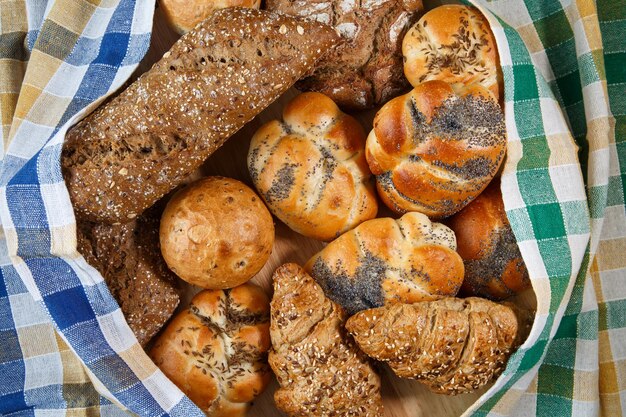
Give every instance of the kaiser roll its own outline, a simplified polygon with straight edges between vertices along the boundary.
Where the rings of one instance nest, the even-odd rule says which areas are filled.
[[[404,71],[407,78],[414,87],[427,80],[441,80],[449,83],[478,84],[486,88],[499,100],[502,81],[498,61],[497,48],[493,34],[485,17],[475,8],[459,5],[445,5],[436,8],[423,15],[420,19],[406,34],[403,41]]]
[[[306,270],[321,286],[329,298],[341,305],[351,314],[358,311],[397,302],[410,303],[456,295],[463,280],[464,268],[461,257],[455,252],[456,240],[453,231],[439,223],[433,223],[423,214],[411,212],[396,220],[389,218],[380,218],[367,221],[330,243],[320,252],[312,257],[305,266]]]
[[[199,407],[210,417],[244,417],[252,402],[265,388],[271,379],[271,373],[267,361],[267,353],[270,347],[269,322],[269,300],[261,288],[251,284],[246,284],[229,290],[206,290],[199,293],[193,298],[190,307],[177,315],[158,338],[150,352],[151,357],[159,368]]]
[[[262,268],[271,254],[274,240],[274,227],[271,215],[259,197],[246,185],[234,179],[219,177],[208,177],[195,182],[178,191],[168,203],[161,218],[160,231],[161,251],[168,266],[181,278],[190,283],[204,288],[215,289],[232,288],[248,280]]]
[[[458,252],[464,261],[466,271],[462,289],[463,295],[475,295],[500,300],[520,292],[530,286],[529,276],[514,235],[505,213],[499,181],[495,181],[471,203],[465,208],[446,222],[453,229],[457,237]]]
[[[288,103],[283,112],[283,121],[273,120],[261,127],[252,138],[248,155],[248,167],[254,184],[272,212],[292,229],[306,236],[321,240],[330,240],[364,221],[376,217],[377,203],[364,151],[366,137],[362,127],[354,118],[342,112],[331,99],[320,93],[309,92],[298,96]]]
[[[377,188],[384,203],[397,212],[418,211],[434,218],[441,218],[454,214],[475,198],[488,184],[497,172],[505,154],[506,140],[504,117],[500,107],[491,97],[487,90],[477,85],[466,87],[459,85],[451,85],[441,81],[429,81],[419,85],[407,94],[396,98],[384,105],[375,116],[374,127],[367,138],[366,155],[371,171],[376,175]]]

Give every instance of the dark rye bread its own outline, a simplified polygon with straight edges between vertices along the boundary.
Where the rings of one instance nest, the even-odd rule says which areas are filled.
[[[133,221],[123,224],[112,225],[78,222],[78,249],[88,263],[100,272],[114,297],[118,302],[127,321],[142,347],[154,336],[171,316],[179,303],[179,296],[176,286],[177,278],[167,267],[161,255],[159,243],[159,222],[161,209],[153,207]]]
[[[366,109],[385,102],[406,90],[410,86],[403,73],[402,42],[405,34],[417,20],[423,7],[422,0],[266,0],[267,8],[291,15],[305,17],[331,25],[337,29],[346,41],[323,58],[313,74],[296,83],[296,87],[305,91],[317,91],[328,96],[343,109]]]
[[[229,8],[217,12],[179,40],[161,60],[118,96],[91,114],[68,132],[62,156],[62,168],[77,217],[87,220],[106,223],[124,222],[133,219],[180,183],[195,170],[229,137],[275,100],[311,69],[320,57],[341,40],[330,26],[269,12],[243,8]]]

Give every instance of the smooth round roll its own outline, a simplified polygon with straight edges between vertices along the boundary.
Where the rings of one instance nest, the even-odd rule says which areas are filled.
[[[267,353],[270,347],[269,323],[269,299],[260,287],[250,284],[246,284],[229,290],[206,290],[199,293],[193,298],[190,307],[177,315],[158,338],[150,352],[150,356],[158,367],[200,408],[210,417],[244,417],[253,400],[264,391],[271,379],[271,372],[267,362]]]
[[[496,43],[488,23],[484,16],[475,8],[459,5],[446,5],[435,8],[423,15],[404,37],[402,48],[404,59],[404,74],[413,86],[428,80],[439,80],[451,83],[458,83],[466,85],[477,84],[487,88],[499,101],[502,82]]]
[[[262,0],[159,0],[159,5],[169,25],[178,33],[182,35],[194,28],[198,24],[209,17],[215,10],[231,7],[243,7],[259,9]]]
[[[457,238],[458,252],[464,260],[465,268],[465,277],[461,291],[463,295],[484,297],[496,300],[500,300],[518,293],[530,287],[530,279],[514,235],[506,215],[502,198],[499,181],[494,181],[472,203],[447,221],[448,226],[455,232]]]
[[[398,302],[405,303],[433,300],[446,296],[456,296],[463,280],[464,272],[463,260],[456,252],[456,240],[453,231],[439,223],[433,223],[423,214],[411,212],[396,220],[389,218],[380,218],[367,221],[330,243],[320,252],[312,257],[305,266],[306,271],[320,284],[327,296],[345,308],[350,315],[363,310]]]
[[[283,112],[283,121],[273,120],[262,126],[252,138],[248,155],[248,167],[253,183],[273,214],[295,231],[305,236],[327,241],[354,227],[364,221],[375,217],[377,212],[377,202],[365,156],[364,149],[366,137],[362,127],[354,118],[342,112],[332,100],[320,93],[309,92],[299,95],[286,105]]]
[[[274,240],[274,227],[271,215],[261,200],[249,187],[237,180],[221,177],[208,177],[190,184],[176,193],[168,203],[162,215],[160,227],[160,240],[163,257],[170,269],[182,279],[190,283],[204,288],[215,289],[232,288],[245,282],[255,275],[264,265],[271,254]]]
[[[504,157],[506,148],[506,136],[504,118],[501,108],[491,97],[488,91],[477,85],[466,87],[459,85],[451,85],[441,81],[429,81],[419,85],[407,94],[391,100],[376,114],[373,129],[367,138],[366,155],[370,169],[376,176],[377,189],[383,202],[396,212],[418,211],[434,218],[443,218],[458,212],[478,195],[494,177]]]

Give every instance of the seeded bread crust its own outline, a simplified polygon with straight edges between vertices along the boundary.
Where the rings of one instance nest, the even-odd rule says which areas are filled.
[[[62,156],[63,172],[77,216],[87,220],[107,223],[124,222],[136,217],[181,182],[194,171],[229,137],[288,89],[297,80],[310,70],[320,57],[339,42],[339,36],[329,27],[319,23],[254,9],[231,8],[218,11],[192,31],[183,36],[162,59],[121,94],[91,114],[68,132]]]
[[[296,87],[304,91],[317,91],[329,96],[343,109],[365,109],[383,103],[406,90],[409,85],[403,73],[402,42],[405,34],[416,20],[423,7],[422,0],[266,0],[267,9],[304,17],[334,26],[346,41],[322,60],[314,73],[298,82]]]
[[[277,269],[273,276],[274,294],[271,304],[271,320],[270,331],[272,346],[269,356],[269,362],[276,375],[281,388],[277,390],[274,397],[277,407],[293,417],[383,417],[383,408],[380,390],[380,379],[369,360],[358,348],[344,328],[346,317],[345,310],[325,296],[320,286],[297,264],[285,264]]]
[[[176,276],[168,269],[162,257],[159,245],[159,225],[160,211],[158,207],[153,207],[135,220],[124,224],[112,225],[78,222],[78,249],[88,263],[99,271],[103,277],[113,296],[117,301],[130,327],[141,345],[145,346],[173,314],[179,302]]]
[[[512,305],[504,305],[480,298],[471,297],[466,299],[450,298],[413,304],[399,304],[363,311],[351,317],[346,324],[346,328],[355,339],[361,349],[372,358],[387,362],[399,377],[418,379],[436,393],[452,395],[474,391],[495,378],[500,374],[512,352],[523,342],[528,333],[529,315]]]

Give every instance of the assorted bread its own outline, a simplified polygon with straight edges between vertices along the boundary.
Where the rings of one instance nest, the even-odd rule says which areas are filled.
[[[398,376],[417,379],[435,392],[443,394],[459,394],[473,391],[491,381],[501,373],[510,354],[526,337],[528,329],[527,317],[513,305],[504,305],[480,298],[471,297],[466,299],[450,298],[412,304],[396,304],[357,313],[348,320],[346,327],[363,351],[372,358],[388,363]]]
[[[255,186],[272,212],[293,230],[306,236],[327,241],[365,221],[375,217],[377,213],[377,202],[365,156],[365,132],[357,120],[341,111],[331,99],[319,93],[303,93],[289,102],[283,110],[283,120],[270,121],[257,130],[252,138],[247,160],[250,175]]]
[[[466,86],[438,81],[428,81],[418,85],[410,92],[386,103],[376,114],[373,128],[368,137],[366,145],[366,157],[372,173],[376,175],[376,182],[380,197],[386,205],[396,212],[419,211],[435,219],[449,216],[460,210],[477,196],[495,176],[503,160],[506,148],[506,137],[503,111],[486,89],[478,85]]]
[[[319,59],[339,42],[339,36],[328,26],[315,22],[261,10],[241,8],[226,8],[218,11],[180,39],[163,58],[124,91],[81,121],[68,132],[62,154],[62,168],[76,215],[86,220],[112,223],[130,221],[179,184],[194,171],[229,137],[276,99],[312,68]]]
[[[249,280],[263,267],[271,254],[274,241],[274,226],[272,217],[260,198],[246,185],[234,179],[221,177],[206,177],[190,184],[179,190],[169,201],[163,213],[160,224],[160,241],[162,254],[169,268],[185,281],[203,288],[214,289],[232,288]]]
[[[315,91],[323,93],[335,101],[341,108],[354,110],[370,108],[383,103],[404,91],[409,84],[403,74],[402,61],[402,41],[405,34],[417,19],[423,7],[422,0],[386,0],[368,1],[344,0],[267,0],[266,5],[268,9],[315,20],[333,26],[342,36],[345,41],[322,60],[313,73],[298,82],[295,87],[305,91]]]
[[[306,271],[313,276],[329,297],[346,309],[349,314],[395,302],[409,303],[456,295],[462,283],[464,267],[462,259],[456,252],[456,240],[453,232],[447,227],[439,223],[433,223],[422,213],[410,212],[398,219],[380,218],[367,221],[328,244],[322,251],[312,257],[305,266]]]
[[[463,259],[465,267],[465,276],[461,290],[462,294],[468,296],[478,296],[496,300],[504,299],[521,292],[530,287],[530,279],[514,235],[506,215],[500,189],[500,181],[494,180],[472,203],[446,221],[447,225],[453,230],[457,238],[458,246],[457,251]]]
[[[189,307],[175,316],[150,350],[150,356],[163,372],[209,417],[244,417],[253,400],[264,391],[271,379],[271,372],[267,364],[267,353],[270,347],[269,326],[269,299],[261,288],[251,284],[246,284],[229,290],[204,290],[193,298]]]
[[[498,54],[494,36],[485,17],[476,8],[460,5],[443,5],[426,12],[407,33],[403,40],[402,49],[404,60],[404,73],[413,87],[430,80],[438,80],[453,84],[472,85],[479,85],[490,91],[495,99],[499,100],[501,93],[502,78],[499,66]]]
[[[69,130],[62,154],[62,169],[78,219],[78,250],[101,273],[143,347],[172,315],[179,302],[176,277],[203,289],[175,316],[147,350],[160,369],[210,417],[243,416],[270,381],[272,369],[280,386],[274,396],[276,407],[293,417],[326,416],[383,417],[381,383],[373,360],[386,362],[399,377],[417,379],[436,393],[456,394],[474,391],[496,378],[528,333],[530,314],[501,300],[530,287],[529,277],[505,212],[496,176],[506,152],[506,133],[501,105],[501,78],[495,39],[484,16],[475,8],[457,5],[441,6],[418,18],[422,0],[340,1],[267,0],[266,8],[282,13],[258,10],[258,0],[192,1],[160,0],[160,6],[174,29],[186,34],[140,79]],[[195,181],[167,196],[164,211],[156,201],[181,185],[221,144],[294,84],[305,91],[286,104],[281,119],[264,123],[252,136],[246,161],[254,191],[238,180],[214,176]],[[266,265],[276,240],[272,213],[296,233],[329,243],[303,266],[285,263],[273,273],[273,298],[249,281]],[[365,109],[381,104],[368,135],[354,117],[339,109]],[[378,217],[377,196],[401,218]]]
[[[383,411],[380,390],[380,379],[369,360],[358,348],[344,329],[346,314],[340,306],[326,297],[321,287],[297,264],[285,264],[277,269],[273,276],[274,295],[271,302],[271,325],[270,330],[272,345],[269,356],[269,362],[280,385],[274,396],[277,407],[289,415],[295,417],[382,417]]]

